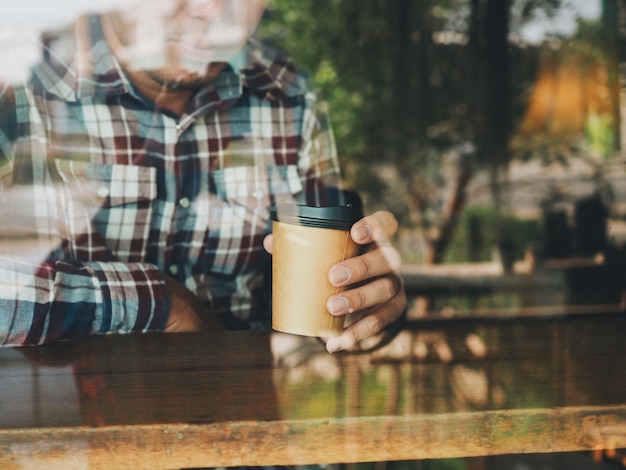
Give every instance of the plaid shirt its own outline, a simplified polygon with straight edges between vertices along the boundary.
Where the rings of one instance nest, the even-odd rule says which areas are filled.
[[[334,144],[324,109],[293,65],[257,42],[251,40],[235,62],[244,66],[228,66],[214,83],[196,92],[183,115],[177,118],[159,110],[133,87],[112,55],[103,35],[99,18],[94,16],[78,27],[79,34],[45,39],[44,60],[34,68],[32,78],[25,86],[5,88],[0,96],[0,195],[4,207],[19,208],[19,216],[40,248],[35,262],[23,253],[11,253],[10,239],[15,230],[13,217],[0,217],[0,256],[0,345],[32,345],[99,334],[156,331],[164,329],[170,308],[163,272],[183,283],[233,328],[267,326],[269,319],[263,296],[268,287],[263,279],[270,257],[261,246],[270,229],[269,212],[273,205],[286,199],[315,204],[338,203],[338,168]],[[70,46],[74,37],[89,38],[76,49]]]

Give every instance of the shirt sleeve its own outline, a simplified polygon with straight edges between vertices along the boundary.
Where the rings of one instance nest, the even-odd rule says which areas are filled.
[[[0,346],[36,345],[64,340],[76,339],[99,334],[159,331],[164,329],[169,313],[170,301],[163,274],[153,265],[146,263],[126,263],[110,259],[94,261],[79,261],[68,254],[63,234],[68,228],[59,226],[59,211],[63,210],[55,204],[56,191],[49,177],[37,177],[38,168],[30,162],[19,161],[14,150],[17,133],[21,136],[25,128],[17,123],[12,94],[0,88],[0,202],[3,208],[0,212]],[[93,247],[93,252],[98,253],[98,247]],[[107,251],[103,245],[99,251]]]
[[[163,329],[169,308],[169,301],[161,273],[155,268],[145,264],[105,263],[83,263],[76,261],[59,261],[35,266],[18,260],[2,257],[0,263],[0,346],[11,346],[34,345],[81,338],[97,334],[159,331]]]
[[[305,98],[306,101],[302,133],[302,144],[299,157],[299,169],[305,190],[305,199],[304,203],[319,206],[343,204],[343,195],[340,171],[335,141],[330,119],[328,107],[326,102],[320,100],[316,92],[308,92]]]

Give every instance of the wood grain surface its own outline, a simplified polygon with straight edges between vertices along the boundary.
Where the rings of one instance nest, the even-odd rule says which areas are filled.
[[[368,354],[328,355],[317,340],[267,332],[244,332],[110,336],[28,349],[0,348],[0,468],[166,468],[355,462],[491,455],[510,453],[574,451],[626,447],[626,348],[624,338],[626,319],[617,315],[593,316],[557,320],[475,321],[423,325],[401,332],[389,346]]]

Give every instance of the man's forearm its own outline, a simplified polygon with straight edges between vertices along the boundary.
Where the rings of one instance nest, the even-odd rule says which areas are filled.
[[[169,310],[169,298],[162,274],[152,265],[137,263],[83,263],[75,261],[57,261],[35,266],[8,259],[1,259],[0,267],[0,345],[35,345],[64,340],[76,339],[97,334],[159,331],[164,330]]]

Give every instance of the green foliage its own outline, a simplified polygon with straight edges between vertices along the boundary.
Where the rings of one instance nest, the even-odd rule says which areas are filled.
[[[330,104],[337,144],[348,185],[359,191],[365,199],[399,209],[401,215],[407,208],[396,187],[402,187],[421,202],[420,206],[429,205],[421,186],[425,188],[434,171],[440,173],[441,153],[468,140],[470,132],[467,120],[468,111],[467,54],[462,46],[453,44],[446,47],[436,46],[432,40],[432,31],[463,28],[468,12],[467,2],[460,0],[405,2],[389,2],[385,0],[274,0],[262,32],[295,58],[296,62],[308,71],[324,97]],[[390,165],[397,169],[398,178],[393,182],[382,180],[376,165]],[[428,176],[421,172],[424,168],[430,168]],[[410,216],[406,213],[402,220],[408,221]]]
[[[312,375],[284,383],[282,397],[287,400],[297,397],[301,400],[284,408],[296,411],[292,414],[283,418],[296,419],[305,416],[331,416],[346,403],[342,403],[346,398],[337,391],[336,384],[321,377]],[[359,413],[365,416],[378,416],[384,412],[388,398],[388,379],[379,377],[374,370],[360,372],[360,386],[367,399],[359,403]],[[417,462],[418,468],[425,470],[464,470],[468,467],[462,459],[438,459],[436,460],[425,460]],[[394,470],[410,470],[416,468],[416,462],[397,461],[387,463],[387,468]],[[354,466],[355,470],[375,470],[376,463],[359,463]],[[401,390],[407,390],[408,374],[402,374]],[[404,406],[405,394],[401,395],[398,406]],[[342,416],[342,412],[338,410],[338,416]],[[302,401],[303,395],[309,398]]]
[[[587,118],[585,124],[585,133],[589,142],[590,148],[599,154],[605,157],[609,157],[613,154],[615,146],[613,128],[613,118],[609,115],[590,114]]]
[[[492,207],[473,206],[466,209],[461,215],[455,238],[449,248],[445,258],[446,262],[454,263],[472,261],[484,262],[493,260],[493,249],[503,237],[513,242],[515,249],[515,258],[520,259],[524,257],[524,248],[540,241],[542,236],[542,230],[540,222],[535,220],[522,220],[512,216],[498,216]],[[471,224],[479,228],[479,243],[473,242],[470,228]],[[495,225],[494,221],[499,221]]]
[[[397,215],[402,226],[425,231],[442,222],[442,192],[458,174],[465,150],[470,147],[472,169],[476,172],[506,166],[511,159],[539,159],[546,164],[568,160],[593,147],[606,155],[615,144],[611,123],[604,117],[587,119],[585,132],[572,139],[559,139],[549,132],[544,135],[524,136],[507,144],[525,114],[531,90],[536,81],[541,47],[508,42],[510,72],[506,74],[508,97],[496,93],[483,81],[498,62],[486,65],[485,35],[489,29],[484,19],[485,5],[494,5],[494,0],[475,2],[467,0],[271,0],[268,17],[260,32],[293,57],[298,65],[310,72],[311,78],[329,104],[342,168],[347,186],[363,195],[368,212],[386,207]],[[549,48],[561,50],[565,47],[595,61],[606,61],[606,32],[600,23],[580,21],[577,34],[573,38],[549,37]],[[523,25],[536,18],[555,16],[565,5],[565,0],[512,0],[509,19],[511,33],[515,38]],[[467,259],[467,236],[463,222],[445,260]],[[516,233],[528,239],[536,236],[536,229],[521,225]],[[492,188],[497,207],[498,182],[495,178]],[[479,259],[489,259],[487,241]],[[499,120],[499,108],[510,110]],[[457,168],[447,164],[456,157]],[[476,28],[479,22],[483,29],[477,35]],[[481,12],[471,9],[480,4]]]

